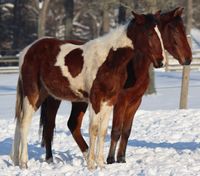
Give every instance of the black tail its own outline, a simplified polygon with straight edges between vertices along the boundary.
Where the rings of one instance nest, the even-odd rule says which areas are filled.
[[[44,102],[43,102],[41,106],[40,117],[40,122],[39,135],[40,133],[40,136],[42,131],[42,135],[41,146],[44,147],[45,145],[45,138],[44,131],[44,127],[46,123],[47,115],[48,100],[48,98],[46,98]]]
[[[41,106],[40,121],[40,135],[42,130],[42,137],[41,146],[44,147],[45,145],[49,145],[53,140],[53,133],[55,126],[55,120],[57,112],[58,109],[61,102],[60,100],[57,100],[50,96],[48,96],[42,104]]]

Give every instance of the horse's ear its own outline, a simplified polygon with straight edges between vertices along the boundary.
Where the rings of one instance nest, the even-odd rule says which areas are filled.
[[[145,21],[144,15],[142,13],[141,15],[136,13],[133,11],[132,12],[133,16],[135,17],[136,23],[141,24],[143,24]]]
[[[155,19],[160,19],[161,11],[162,10],[160,10],[156,12],[154,16],[157,18]]]
[[[183,7],[179,7],[175,9],[174,12],[174,17],[179,16],[181,16],[183,12],[184,8]]]

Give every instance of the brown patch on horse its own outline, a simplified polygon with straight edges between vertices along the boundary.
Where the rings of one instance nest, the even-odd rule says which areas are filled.
[[[90,100],[94,110],[97,114],[100,110],[101,102],[104,102],[109,100],[109,105],[113,105],[116,102],[118,94],[123,86],[126,80],[127,74],[126,69],[123,68],[128,64],[128,63],[132,57],[133,51],[131,48],[120,48],[115,51],[111,49],[106,59],[106,60],[99,69],[96,76],[91,89]]]
[[[79,48],[75,49],[68,53],[65,57],[65,65],[67,66],[69,71],[72,76],[72,77],[76,77],[81,71],[82,70],[84,61],[82,60],[84,60],[82,55],[83,51]]]

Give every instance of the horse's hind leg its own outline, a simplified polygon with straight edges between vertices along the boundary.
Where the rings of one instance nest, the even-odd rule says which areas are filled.
[[[82,120],[88,106],[88,104],[84,102],[72,102],[72,108],[70,116],[68,122],[68,127],[70,130],[73,136],[73,137],[78,145],[83,154],[84,157],[87,161],[87,154],[88,146],[81,133],[81,130]]]
[[[14,140],[13,143],[12,147],[11,156],[10,156],[13,161],[13,162],[15,166],[19,166],[19,148],[18,148],[20,144],[20,131],[19,124],[20,126],[20,121],[21,120],[17,119],[15,130]]]
[[[28,155],[27,142],[28,129],[31,122],[33,111],[34,113],[34,109],[33,107],[29,102],[28,98],[26,96],[23,100],[23,105],[22,109],[21,116],[17,118],[17,120],[15,132],[15,136],[13,146],[13,150],[11,156],[12,159],[15,165],[19,165],[22,168],[27,168]]]
[[[123,127],[121,136],[120,143],[117,156],[117,162],[121,163],[125,163],[126,162],[125,158],[125,154],[128,141],[128,137],[129,138],[132,126],[132,121],[133,123],[134,116],[138,108],[141,103],[141,98],[140,98],[136,100],[129,105],[126,109],[125,117],[123,123]]]
[[[44,145],[46,149],[46,161],[49,162],[53,162],[52,147],[53,134],[55,126],[55,121],[57,112],[61,102],[60,100],[57,100],[50,96],[48,96],[42,104],[41,109],[41,118],[40,116],[41,122],[41,126],[43,126],[42,141],[42,145]]]

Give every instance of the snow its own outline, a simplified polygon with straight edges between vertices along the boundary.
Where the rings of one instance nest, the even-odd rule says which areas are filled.
[[[67,127],[67,116],[69,115],[71,106],[69,102],[63,102],[57,116],[55,136],[53,146],[54,164],[47,164],[44,159],[45,155],[44,149],[40,147],[40,139],[38,134],[39,120],[39,114],[37,113],[34,115],[30,131],[28,147],[29,149],[29,160],[28,164],[29,168],[26,170],[21,170],[17,167],[13,166],[12,162],[9,157],[12,142],[14,133],[15,123],[14,119],[15,97],[17,74],[0,74],[0,175],[37,176],[47,175],[54,176],[70,175],[79,176],[85,175],[114,176],[118,175],[149,176],[157,175],[168,176],[189,176],[187,175],[195,176],[199,175],[200,169],[200,96],[199,92],[200,88],[200,72],[196,71],[192,71],[190,77],[188,110],[178,110],[179,103],[181,80],[181,72],[169,72],[155,71],[157,94],[153,95],[144,96],[142,104],[135,117],[127,149],[126,159],[127,163],[123,164],[118,164],[106,165],[104,170],[98,169],[92,172],[87,170],[86,164],[79,149],[73,139]],[[83,135],[87,142],[89,141],[88,128],[88,113],[87,111],[83,124],[82,131]],[[108,132],[105,145],[104,153],[106,158],[109,148],[111,125],[111,120],[110,120]]]
[[[196,28],[192,28],[191,32],[192,42],[192,50],[199,50],[200,48],[200,30]]]

